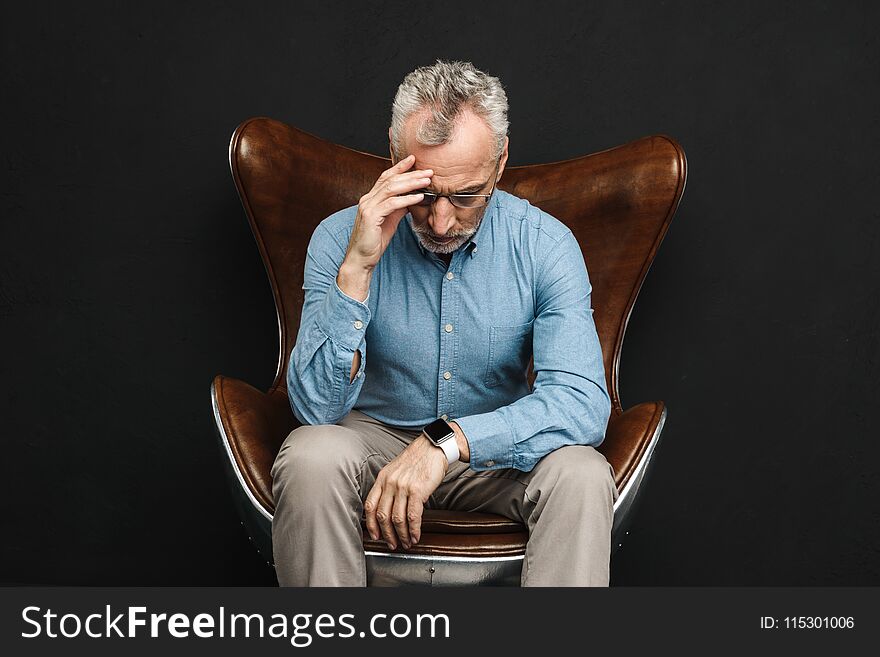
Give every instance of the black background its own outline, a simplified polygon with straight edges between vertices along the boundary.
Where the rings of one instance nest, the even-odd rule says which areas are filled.
[[[717,3],[577,1],[551,3],[87,3],[16,3],[5,8],[2,22],[2,144],[0,288],[2,458],[0,584],[173,585],[274,584],[274,575],[249,544],[235,514],[222,472],[209,399],[210,381],[218,372],[266,389],[274,378],[278,344],[275,311],[265,272],[228,171],[227,148],[232,131],[245,118],[264,114],[358,150],[385,154],[391,98],[405,73],[438,58],[469,60],[503,81],[510,100],[510,166],[580,156],[659,132],[676,137],[688,154],[689,178],[683,201],[634,308],[623,352],[620,387],[624,406],[660,398],[668,403],[669,421],[630,534],[612,561],[612,585],[880,585],[880,533],[877,429],[880,329],[878,173],[878,5],[866,2]]]

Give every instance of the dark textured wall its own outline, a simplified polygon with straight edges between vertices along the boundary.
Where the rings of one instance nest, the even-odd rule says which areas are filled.
[[[877,3],[573,2],[438,5],[295,3],[17,3],[2,21],[2,148],[0,286],[2,460],[0,582],[78,584],[271,584],[275,577],[246,542],[226,489],[212,423],[208,387],[218,372],[267,388],[274,375],[277,345],[275,311],[265,274],[228,171],[227,144],[234,127],[248,116],[268,115],[359,150],[385,154],[390,100],[403,74],[438,57],[465,59],[501,78],[511,99],[511,165],[572,158],[658,132],[675,136],[688,154],[689,178],[683,201],[631,316],[621,367],[623,405],[663,398],[670,408],[666,431],[631,534],[614,559],[612,583],[620,585],[880,585],[880,488],[877,431],[880,330],[880,212]]]

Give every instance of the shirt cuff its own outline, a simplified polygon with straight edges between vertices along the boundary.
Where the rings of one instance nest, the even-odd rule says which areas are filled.
[[[483,470],[507,468],[514,468],[514,434],[505,418],[496,411],[468,416],[461,418],[452,418],[459,425],[467,440],[470,452],[470,467],[476,471]]]
[[[369,292],[366,300],[361,302],[350,297],[341,291],[338,285],[334,280],[333,288],[325,295],[324,304],[318,316],[317,322],[320,329],[335,343],[344,347],[353,352],[359,348],[365,337],[366,330],[371,318],[371,312],[366,303],[369,299]]]

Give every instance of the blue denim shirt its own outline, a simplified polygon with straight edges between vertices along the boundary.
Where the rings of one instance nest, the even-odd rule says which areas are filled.
[[[519,198],[496,188],[475,235],[452,254],[450,265],[420,245],[407,213],[373,273],[368,296],[364,304],[342,293],[335,280],[352,232],[358,206],[351,206],[324,219],[314,231],[308,247],[304,273],[304,303],[298,337],[290,358],[286,381],[294,415],[304,424],[333,424],[354,408],[382,422],[403,428],[419,428],[442,416],[457,422],[469,443],[472,470],[511,468],[529,472],[540,458],[562,446],[572,444],[598,445],[603,441],[610,410],[600,345],[592,316],[591,287],[581,249],[571,231],[557,219]],[[354,350],[361,350],[360,371],[349,381]],[[533,355],[536,378],[533,391],[528,386],[527,369]]]

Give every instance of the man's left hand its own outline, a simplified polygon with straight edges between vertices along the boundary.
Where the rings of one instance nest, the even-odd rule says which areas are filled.
[[[424,506],[430,496],[442,481],[447,471],[448,464],[444,451],[433,445],[422,433],[404,451],[382,469],[365,500],[364,507],[367,529],[373,541],[379,539],[379,531],[392,550],[396,548],[398,536],[403,546],[408,549],[419,540]]]

